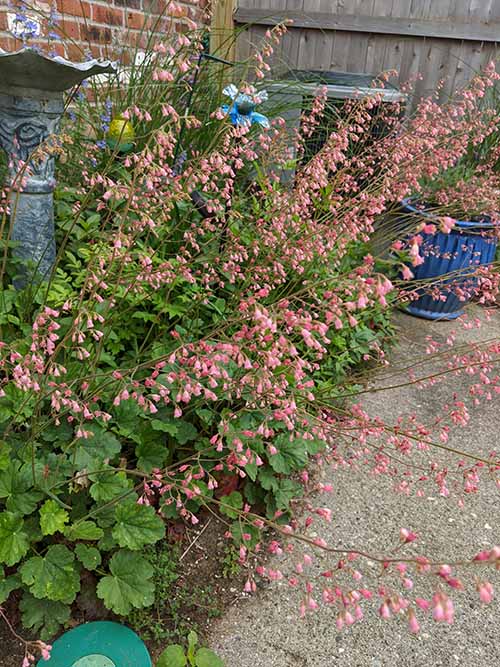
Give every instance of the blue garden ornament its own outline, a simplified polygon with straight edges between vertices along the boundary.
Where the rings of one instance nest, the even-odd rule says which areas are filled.
[[[257,105],[267,100],[268,96],[266,91],[262,91],[254,94],[240,93],[238,89],[233,83],[224,88],[223,93],[234,101],[229,105],[222,105],[221,110],[228,115],[233,125],[237,126],[258,124],[265,128],[270,126],[268,118],[264,115],[255,111]]]

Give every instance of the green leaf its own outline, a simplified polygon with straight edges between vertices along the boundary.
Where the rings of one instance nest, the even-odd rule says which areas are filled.
[[[16,574],[3,579],[0,583],[0,604],[3,604],[8,598],[13,590],[19,589],[22,585],[20,577]]]
[[[255,482],[258,472],[258,466],[254,463],[249,463],[244,466],[245,470],[246,473],[251,481]]]
[[[165,533],[165,527],[162,520],[151,506],[139,504],[133,501],[129,501],[117,506],[115,510],[116,524],[113,529],[112,534],[120,546],[133,550],[138,550],[147,545],[153,544],[164,537]]]
[[[195,663],[196,667],[224,667],[224,663],[221,658],[217,656],[214,652],[209,649],[205,648],[200,648],[196,654],[196,661]]]
[[[38,502],[43,498],[43,494],[33,488],[33,480],[28,470],[20,470],[20,463],[12,461],[8,468],[0,472],[0,498],[6,498],[6,506],[9,511],[23,515],[32,514],[36,510]]]
[[[139,422],[140,424],[142,412],[136,401],[132,399],[128,399],[125,401],[121,401],[120,405],[115,407],[113,410],[114,420],[117,426],[116,426],[120,434],[125,437],[129,437],[136,442],[140,440],[136,437]]]
[[[275,472],[287,475],[297,470],[301,470],[307,465],[308,457],[305,441],[301,439],[290,440],[288,435],[281,436],[275,440],[278,453],[269,457],[269,463]]]
[[[178,430],[178,426],[176,421],[171,421],[156,419],[151,420],[151,425],[154,430],[157,431],[165,432],[172,436],[176,436]]]
[[[86,540],[98,540],[102,538],[105,532],[92,521],[83,521],[66,527],[64,531],[65,536],[69,541]]]
[[[287,510],[292,499],[302,496],[303,489],[300,484],[291,480],[285,479],[283,480],[279,480],[279,484],[278,488],[274,493],[274,498],[277,510]]]
[[[267,466],[259,468],[258,478],[259,482],[264,489],[268,491],[274,491],[278,489],[279,485],[279,481],[276,475],[271,468]]]
[[[169,645],[161,654],[156,664],[156,667],[185,667],[187,664],[187,659],[183,647],[179,645]]]
[[[11,449],[10,445],[4,441],[0,439],[0,470],[2,471],[6,470],[9,466],[11,459],[10,455]]]
[[[196,646],[198,642],[198,638],[197,634],[193,629],[188,634],[188,646],[187,657],[190,665],[194,665],[195,656],[195,652]]]
[[[84,440],[78,440],[76,445],[75,464],[79,470],[90,467],[95,460],[101,462],[113,459],[121,450],[121,443],[113,434],[96,425],[92,425],[85,429],[92,432],[93,436]]]
[[[181,420],[177,420],[177,430],[176,439],[181,445],[185,444],[189,441],[196,439],[198,432],[194,425],[188,422]]]
[[[20,568],[21,577],[24,584],[30,587],[30,591],[35,597],[40,599],[45,598],[70,604],[74,601],[76,594],[80,589],[80,579],[74,555],[66,546],[58,544],[49,547],[44,557],[36,556],[29,559]]]
[[[110,562],[110,574],[100,580],[97,587],[97,596],[103,600],[106,607],[119,615],[127,616],[132,608],[142,608],[150,606],[154,601],[154,585],[152,581],[153,569],[150,563],[139,554],[124,550],[120,550],[114,554]]]
[[[73,438],[74,431],[72,425],[65,421],[63,421],[58,425],[51,423],[41,431],[40,436],[45,442],[63,444],[69,443]]]
[[[233,521],[230,531],[232,535],[234,543],[239,546],[243,545],[249,549],[253,548],[253,547],[262,540],[261,531],[256,526],[245,524],[239,521]],[[250,540],[247,539],[250,534]]]
[[[155,468],[160,468],[165,464],[169,452],[168,447],[164,444],[152,442],[141,442],[135,449],[136,456],[138,457],[137,467],[141,470],[150,473]]]
[[[75,548],[75,553],[78,559],[83,565],[87,570],[95,570],[101,564],[102,560],[101,555],[98,549],[94,547],[89,546],[82,544],[77,544]]]
[[[116,472],[110,468],[109,472],[102,472],[88,475],[94,482],[90,488],[90,494],[96,502],[107,502],[122,494],[128,489],[132,489],[132,483],[127,477],[126,473],[123,471]]]
[[[13,409],[9,407],[6,406],[8,405],[1,405],[0,403],[0,424],[1,424],[11,419],[13,415]]]
[[[24,522],[17,515],[10,512],[5,511],[0,514],[0,562],[11,566],[19,562],[25,556],[29,549],[30,543],[28,536],[23,530]]]
[[[40,509],[40,525],[43,535],[51,535],[57,532],[63,532],[65,524],[69,521],[69,516],[67,511],[60,507],[56,501],[48,499]]]
[[[106,531],[103,536],[98,542],[97,546],[100,551],[109,551],[113,550],[118,546],[116,542],[109,531]]]
[[[319,453],[324,450],[326,446],[324,441],[317,439],[307,440],[305,442],[306,449],[309,455],[315,455]]]
[[[231,494],[224,496],[220,499],[221,505],[219,506],[220,512],[231,518],[235,519],[239,516],[239,512],[234,511],[243,507],[243,498],[240,492],[234,490]]]
[[[203,408],[198,408],[200,409],[196,409],[196,413],[205,423],[209,425],[213,423],[214,420],[216,415],[215,411]]]
[[[40,600],[25,592],[20,603],[20,607],[22,614],[22,622],[24,627],[32,629],[35,635],[39,636],[46,641],[53,637],[58,631],[61,625],[66,624],[70,618],[70,607],[60,602],[56,602],[46,599]]]

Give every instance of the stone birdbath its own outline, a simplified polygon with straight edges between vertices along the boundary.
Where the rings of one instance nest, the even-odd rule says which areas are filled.
[[[108,61],[91,60],[83,63],[73,63],[61,57],[48,57],[31,48],[24,49],[10,53],[0,50],[0,145],[7,153],[9,165],[9,174],[11,229],[10,239],[15,242],[14,256],[23,261],[24,265],[21,275],[14,283],[17,288],[23,287],[30,281],[49,278],[55,263],[56,255],[54,227],[53,194],[56,182],[54,152],[50,147],[55,145],[64,108],[64,93],[90,76],[116,72],[116,65]]]

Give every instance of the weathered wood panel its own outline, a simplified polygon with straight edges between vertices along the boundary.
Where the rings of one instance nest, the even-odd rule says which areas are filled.
[[[500,0],[236,0],[235,20],[238,25],[251,24],[240,39],[238,54],[242,57],[249,55],[257,46],[268,27],[292,18],[294,22],[273,60],[273,67],[300,69],[333,70],[379,74],[383,71],[397,70],[400,83],[416,79],[414,100],[437,90],[440,99],[446,99],[497,54],[497,48],[500,43]]]
[[[484,22],[472,23],[449,23],[448,14],[449,7],[444,7],[455,0],[442,0],[434,6],[434,12],[438,14],[437,7],[441,7],[447,10],[445,16],[422,19],[415,19],[380,15],[376,16],[342,14],[334,15],[328,12],[322,12],[315,10],[315,6],[319,4],[319,0],[307,0],[307,4],[311,8],[307,13],[294,11],[271,11],[267,9],[252,9],[238,8],[235,14],[235,20],[239,23],[255,23],[269,26],[278,24],[288,20],[292,20],[296,28],[308,28],[341,31],[413,36],[495,42],[499,39],[500,24],[492,24]],[[379,12],[390,9],[388,0],[381,0]],[[360,0],[362,4],[366,4],[365,0]]]

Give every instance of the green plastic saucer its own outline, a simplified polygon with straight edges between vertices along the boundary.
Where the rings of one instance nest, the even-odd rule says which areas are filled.
[[[152,667],[151,658],[142,640],[131,630],[127,627],[113,622],[102,621],[83,624],[67,632],[54,642],[49,661],[40,660],[37,667]]]

